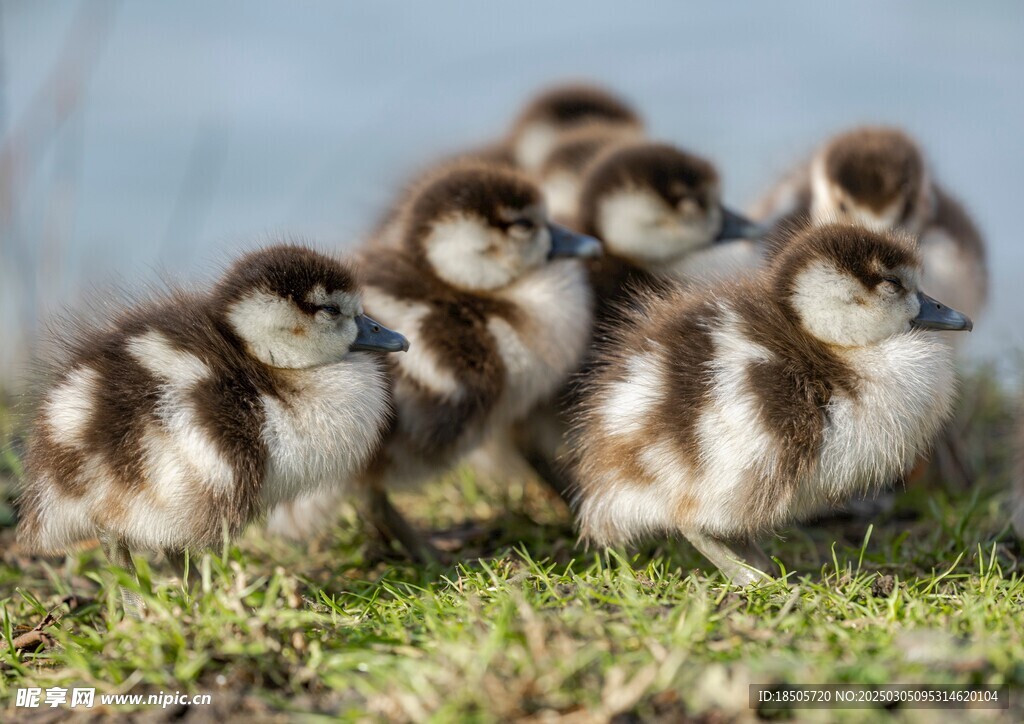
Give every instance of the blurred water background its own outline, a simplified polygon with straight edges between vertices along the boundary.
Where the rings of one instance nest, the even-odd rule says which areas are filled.
[[[653,133],[713,159],[722,171],[727,201],[743,206],[828,134],[860,122],[899,124],[921,139],[941,181],[966,203],[988,239],[993,280],[990,307],[971,337],[971,357],[1015,370],[1024,341],[1024,245],[1021,241],[1024,174],[1024,4],[1017,0],[980,3],[913,1],[744,3],[622,2],[207,2],[2,0],[0,11],[0,382],[11,385],[41,319],[114,280],[129,287],[162,274],[188,278],[212,277],[233,251],[281,236],[308,239],[325,248],[349,245],[370,225],[408,174],[440,155],[499,135],[525,98],[551,81],[581,78],[607,84],[638,105]]]

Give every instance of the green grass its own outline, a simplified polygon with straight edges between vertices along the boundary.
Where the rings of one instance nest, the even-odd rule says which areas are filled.
[[[121,620],[117,595],[96,549],[59,561],[24,558],[12,550],[13,532],[0,531],[4,560],[0,567],[0,710],[14,716],[13,691],[22,686],[95,686],[99,692],[189,692],[213,694],[213,714],[254,717],[301,712],[359,720],[502,720],[525,718],[589,721],[646,719],[719,721],[750,720],[746,689],[749,683],[848,683],[1007,684],[1015,688],[1012,712],[975,712],[971,718],[1021,720],[1024,707],[1016,698],[1024,683],[1024,583],[1020,550],[1006,523],[1010,404],[990,376],[978,375],[969,384],[961,420],[978,481],[970,491],[951,491],[935,481],[910,486],[893,511],[872,520],[793,528],[765,547],[785,565],[788,580],[748,590],[733,590],[684,543],[661,540],[638,551],[603,554],[577,548],[567,512],[534,484],[500,489],[463,473],[399,503],[424,525],[462,539],[457,564],[427,570],[404,562],[364,536],[351,511],[309,549],[265,539],[254,529],[238,543],[193,561],[187,589],[157,563],[141,568],[148,608],[146,621]],[[36,652],[10,653],[10,641],[73,593],[79,604],[48,629],[53,644]],[[797,711],[801,721],[874,721],[877,711]],[[964,720],[964,712],[897,710],[894,716],[907,721]],[[7,456],[0,470],[10,481],[16,461]]]

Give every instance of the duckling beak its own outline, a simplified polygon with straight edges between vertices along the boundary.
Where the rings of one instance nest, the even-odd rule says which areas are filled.
[[[355,317],[357,329],[357,337],[349,349],[353,351],[403,352],[409,350],[409,342],[404,336],[381,325],[368,316],[361,314]]]
[[[722,228],[713,243],[718,243],[742,239],[757,240],[765,235],[765,230],[762,226],[751,221],[745,217],[723,206],[721,208],[723,219]]]
[[[602,246],[600,241],[592,237],[578,233],[559,225],[551,223],[548,227],[551,238],[551,249],[549,253],[549,258],[564,257],[583,257],[587,258],[600,256],[602,252]]]
[[[923,329],[961,331],[970,331],[974,328],[971,319],[964,314],[941,303],[922,292],[918,292],[917,296],[920,304],[920,310],[918,314],[911,322],[912,327]]]

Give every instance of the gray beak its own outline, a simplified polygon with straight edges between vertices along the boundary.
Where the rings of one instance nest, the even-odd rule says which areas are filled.
[[[548,225],[551,238],[551,249],[549,253],[549,258],[564,257],[596,257],[602,255],[602,246],[600,241],[592,237],[578,233],[559,225],[553,223]]]
[[[355,317],[357,329],[357,336],[349,350],[356,351],[403,352],[409,350],[409,342],[404,336],[381,325],[366,315],[360,314]]]
[[[918,292],[918,298],[920,305],[920,310],[917,316],[911,322],[912,327],[923,329],[962,331],[970,331],[974,328],[972,321],[964,314],[940,303],[922,292]]]
[[[751,221],[745,217],[723,206],[721,207],[723,218],[722,228],[714,241],[717,243],[741,239],[748,239],[755,240],[764,236],[766,231],[763,227]]]

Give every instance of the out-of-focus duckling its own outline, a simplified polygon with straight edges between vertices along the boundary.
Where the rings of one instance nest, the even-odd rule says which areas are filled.
[[[407,208],[400,247],[368,249],[364,257],[366,308],[385,324],[401,325],[411,342],[410,353],[394,358],[391,367],[395,416],[383,447],[360,482],[377,500],[376,527],[423,559],[433,552],[403,521],[387,500],[387,490],[440,476],[495,429],[508,427],[557,390],[579,363],[590,337],[592,297],[581,262],[561,256],[591,256],[601,252],[598,241],[550,224],[539,189],[518,171],[468,162],[446,167],[420,186]],[[304,535],[334,514],[338,496],[325,495],[284,507],[273,516],[271,530],[288,535]]]
[[[557,221],[568,224],[574,223],[579,213],[579,201],[584,175],[589,164],[603,151],[615,144],[637,139],[641,131],[634,126],[599,123],[590,123],[562,133],[537,173],[537,177],[552,217]]]
[[[56,343],[65,351],[51,362],[52,379],[42,391],[26,457],[27,486],[20,500],[19,542],[30,550],[60,555],[81,541],[98,536],[110,562],[133,572],[131,551],[156,550],[174,554],[219,544],[225,531],[234,537],[269,507],[311,491],[331,489],[363,468],[378,448],[390,409],[382,352],[407,350],[407,340],[363,315],[359,286],[348,266],[304,247],[281,245],[243,256],[207,294],[175,291],[113,314],[93,325],[69,324],[55,328]],[[140,615],[143,602],[133,593],[122,590],[127,612]]]
[[[521,111],[503,145],[509,149],[511,157],[518,167],[530,173],[538,173],[563,133],[585,126],[603,125],[607,127],[614,126],[631,133],[642,134],[644,125],[638,113],[625,101],[606,89],[591,84],[565,84],[552,87],[538,94]]]
[[[971,329],[971,320],[920,292],[920,256],[913,239],[849,225],[811,227],[789,242],[769,267],[757,276],[705,290],[670,289],[647,295],[609,337],[581,404],[574,436],[580,529],[584,538],[606,546],[653,534],[680,533],[737,584],[753,583],[768,571],[769,562],[756,543],[758,538],[849,497],[892,483],[927,448],[953,409],[955,378],[949,346],[916,329]]]

